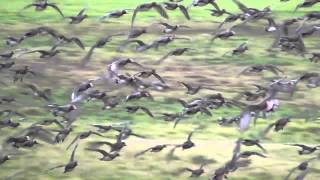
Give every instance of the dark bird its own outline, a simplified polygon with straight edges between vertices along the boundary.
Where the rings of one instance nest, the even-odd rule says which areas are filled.
[[[161,82],[165,84],[165,82],[161,76],[157,73],[155,69],[153,69],[149,70],[141,71],[133,75],[135,77],[144,78],[148,78],[152,76],[153,76]]]
[[[32,92],[32,94],[36,97],[40,98],[47,101],[50,101],[51,91],[51,89],[48,89],[40,90],[40,88],[34,84],[26,84],[24,85],[27,89],[28,87]]]
[[[69,149],[72,145],[76,143],[78,144],[79,140],[82,140],[87,138],[92,135],[100,136],[101,137],[105,137],[105,136],[99,133],[92,131],[85,131],[87,132],[82,132],[78,134],[68,146],[67,149]]]
[[[0,71],[5,69],[9,69],[15,65],[15,62],[7,62],[5,63],[0,63]]]
[[[153,100],[153,97],[149,92],[145,91],[138,91],[136,92],[135,92],[131,94],[126,97],[126,102],[134,100],[143,98],[147,98],[151,100]]]
[[[20,15],[21,11],[22,11],[29,8],[34,7],[35,7],[36,12],[37,11],[42,11],[48,8],[49,7],[53,8],[55,10],[63,17],[64,17],[64,14],[62,12],[55,3],[49,3],[48,0],[44,0],[42,1],[35,2],[24,7],[19,13]]]
[[[136,17],[139,12],[144,12],[148,11],[152,9],[154,9],[163,17],[167,19],[169,18],[167,14],[165,9],[162,6],[162,5],[155,2],[150,2],[152,3],[148,3],[142,4],[136,7],[133,14],[131,22],[131,29],[133,29],[134,23]]]
[[[246,68],[240,73],[239,74],[239,75],[244,74],[249,74],[254,73],[252,74],[259,73],[266,70],[267,71],[269,71],[276,75],[279,75],[279,73],[284,73],[283,71],[274,65],[270,64],[265,64],[267,65],[253,65]]]
[[[261,157],[266,158],[266,156],[258,152],[250,151],[243,151],[245,152],[241,152],[239,155],[240,158],[248,158],[254,155],[257,156]]]
[[[205,163],[201,164],[201,165],[198,169],[194,169],[186,168],[184,170],[189,172],[191,173],[190,177],[192,178],[199,177],[204,173],[205,173],[204,168],[205,165],[206,167],[206,163]]]
[[[156,60],[155,64],[159,64],[161,63],[170,56],[180,56],[184,54],[186,52],[191,50],[191,48],[179,48],[175,49],[169,52],[157,61]]]
[[[86,15],[87,9],[88,8],[86,8],[82,9],[76,16],[69,16],[64,18],[66,18],[70,19],[70,20],[69,24],[78,24],[82,22],[82,21],[88,17],[87,13]]]
[[[5,41],[6,46],[11,47],[19,45],[24,39],[22,38],[18,38],[10,36],[8,36]],[[9,56],[12,54],[9,54],[5,55],[5,57],[9,55]]]
[[[301,8],[306,8],[311,7],[317,4],[318,3],[320,3],[320,0],[304,0],[304,1],[296,6],[295,11],[296,11]]]
[[[289,144],[287,145],[294,146],[301,148],[302,149],[298,151],[299,155],[306,155],[311,154],[318,150],[320,150],[320,146],[317,146],[313,147],[301,144]]]
[[[76,145],[73,150],[69,161],[66,165],[60,165],[49,169],[48,171],[49,171],[59,168],[64,168],[64,173],[67,173],[72,171],[78,164],[77,160],[75,159],[75,155],[78,145]]]
[[[7,127],[14,128],[16,128],[21,125],[19,124],[21,123],[15,122],[11,119],[9,118],[7,118],[3,120],[0,120],[0,129]]]
[[[138,45],[135,46],[135,51],[140,52],[146,51],[147,50],[151,48],[153,48],[148,44],[147,44],[144,42],[140,40],[132,39],[134,40],[128,40],[122,43],[117,49],[118,52],[123,52],[127,45],[134,43]]]
[[[152,152],[154,153],[161,152],[161,151],[171,145],[169,144],[164,144],[162,145],[158,145],[151,147],[136,154],[135,155],[134,157],[136,158],[142,155],[143,155],[148,152]]]
[[[110,42],[113,36],[118,36],[123,34],[113,34],[115,35],[110,35],[99,39],[90,49],[86,55],[81,61],[81,66],[85,67],[86,66],[89,64],[91,57],[93,53],[96,48],[101,48],[107,44],[109,42]]]
[[[97,152],[103,155],[100,159],[102,161],[111,161],[118,157],[119,156],[121,155],[116,151],[112,151],[114,152],[109,153],[104,150],[100,149],[86,148],[86,150],[90,151]]]
[[[304,172],[309,169],[309,163],[311,163],[313,161],[318,161],[319,159],[319,157],[314,157],[316,158],[311,158],[301,163],[297,166],[295,167],[290,170],[289,171],[288,175],[285,178],[285,180],[289,180],[290,176],[297,170],[303,172]],[[303,178],[299,178],[301,179],[297,179],[299,180],[303,180]]]
[[[222,40],[228,39],[236,34],[235,31],[230,30],[232,29],[228,29],[223,31],[218,32],[215,34],[214,35],[211,40],[212,43],[215,39],[219,38],[217,39],[224,39]]]
[[[24,67],[20,69],[10,70],[10,71],[14,72],[13,82],[16,82],[20,80],[20,82],[23,82],[24,77],[29,74],[34,75],[32,76],[36,76],[36,73],[34,71],[33,72],[29,66],[24,66]]]
[[[109,110],[114,108],[120,104],[120,101],[118,97],[114,96],[111,97],[107,96],[101,99],[103,103],[103,105],[102,109],[105,110]]]
[[[189,149],[195,146],[195,145],[194,141],[193,143],[191,139],[195,131],[194,129],[192,132],[190,132],[188,136],[186,141],[182,144],[180,145],[176,145],[175,148],[177,148],[181,147],[183,149],[181,150]]]
[[[90,142],[89,144],[90,148],[98,148],[102,146],[102,145],[106,145],[110,147],[110,152],[118,152],[122,150],[126,145],[126,143],[122,141],[122,139],[118,136],[115,143],[113,143],[106,141],[100,141]]]
[[[51,113],[55,116],[62,116],[73,111],[78,109],[76,105],[70,104],[59,106],[61,105],[55,104],[50,104],[48,105],[47,106],[47,107]]]
[[[255,140],[251,139],[243,139],[240,141],[242,145],[249,146],[256,146],[260,148],[263,152],[266,152],[266,150],[260,143],[258,139]]]
[[[126,14],[128,14],[129,11],[125,9],[123,10],[118,10],[106,13],[106,14],[99,18],[100,21],[102,21],[108,18],[119,18]]]
[[[231,15],[233,14],[224,9],[220,10],[214,9],[206,9],[209,10],[211,12],[210,15],[215,17],[219,17],[225,14]]]
[[[15,51],[9,51],[11,52],[1,53],[0,56],[0,60],[7,60],[12,58],[15,53],[13,52]]]
[[[127,106],[126,109],[127,112],[131,113],[135,113],[139,110],[141,110],[149,116],[153,118],[154,116],[148,108],[141,106]]]
[[[202,7],[210,4],[214,6],[213,7],[217,9],[217,10],[221,10],[220,9],[216,2],[215,1],[217,0],[193,0],[192,4],[188,7],[190,7],[194,6],[195,7]]]
[[[165,9],[170,10],[172,11],[177,9],[178,7],[179,9],[185,17],[185,18],[189,20],[191,19],[189,13],[188,14],[188,9],[184,6],[180,4],[173,2],[164,2],[165,8]]]
[[[213,88],[200,85],[196,86],[193,86],[189,84],[182,82],[178,82],[181,84],[186,88],[187,88],[187,90],[186,94],[193,95],[197,94],[201,89],[215,90],[217,90]]]
[[[39,53],[40,55],[39,59],[40,58],[51,58],[62,52],[64,52],[64,50],[61,50],[53,48],[49,50],[34,50],[23,53],[18,56],[20,56],[26,54],[35,53]]]
[[[121,128],[116,127],[113,129],[119,132],[119,135],[118,133],[117,138],[121,138],[119,139],[124,140],[126,139],[130,137],[128,136],[134,136],[140,138],[145,138],[147,137],[134,133],[132,129],[126,126],[122,127],[119,127]]]
[[[277,132],[281,130],[283,130],[284,127],[290,122],[290,118],[282,118],[276,121],[277,122],[271,123],[264,131],[263,129],[262,136],[263,138],[274,126],[274,131]]]
[[[171,25],[167,23],[161,22],[159,23],[157,23],[165,27],[166,28],[161,31],[164,33],[173,33],[177,31],[178,29],[183,28],[190,28],[189,26],[181,25]]]
[[[100,133],[105,133],[114,129],[112,125],[100,125],[96,124],[98,125],[91,125],[96,128],[98,129],[96,130]]]

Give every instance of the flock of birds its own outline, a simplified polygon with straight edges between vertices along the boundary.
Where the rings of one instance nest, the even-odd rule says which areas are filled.
[[[0,165],[2,165],[17,155],[20,148],[32,148],[41,142],[53,145],[65,142],[74,129],[73,125],[79,117],[79,110],[87,103],[94,101],[103,102],[102,110],[110,110],[124,104],[126,112],[133,113],[141,111],[152,118],[156,117],[149,107],[125,104],[143,99],[154,101],[151,91],[167,92],[172,88],[161,75],[157,73],[156,69],[150,68],[130,58],[115,58],[107,67],[102,75],[96,78],[87,80],[74,88],[69,101],[62,105],[52,103],[51,90],[42,88],[35,84],[24,82],[25,78],[32,78],[38,76],[37,72],[28,66],[16,68],[15,59],[30,53],[40,53],[39,58],[51,58],[65,51],[58,48],[72,43],[85,50],[85,46],[79,37],[67,37],[53,28],[41,26],[28,31],[18,37],[7,37],[5,42],[8,47],[13,48],[30,39],[39,36],[48,36],[55,41],[50,50],[39,50],[17,49],[0,54],[0,74],[8,73],[12,78],[12,87],[19,82],[28,92],[24,95],[32,95],[47,102],[44,107],[52,115],[53,119],[47,119],[36,122],[26,128],[19,129],[21,123],[12,119],[16,117],[24,119],[25,115],[12,109],[0,110],[0,129],[7,128],[18,129],[15,134],[6,138],[1,146],[0,153]],[[154,2],[138,5],[133,11],[131,25],[127,33],[118,33],[103,37],[93,44],[81,61],[81,66],[86,67],[90,65],[91,58],[95,49],[105,47],[115,36],[126,37],[116,50],[120,53],[131,44],[137,44],[132,51],[141,52],[146,52],[150,49],[157,49],[178,39],[190,41],[190,38],[175,35],[175,32],[182,28],[191,28],[183,25],[174,25],[162,22],[158,23],[164,28],[162,32],[166,35],[149,43],[136,39],[149,31],[145,28],[135,28],[135,21],[139,19],[138,14],[143,12],[155,10],[162,18],[169,19],[168,11],[179,10],[187,20],[192,20],[189,9],[205,6],[211,7],[210,12],[213,17],[227,16],[212,34],[211,44],[216,39],[226,40],[238,34],[233,28],[237,26],[259,21],[266,21],[265,32],[276,34],[276,38],[268,51],[276,49],[290,53],[298,54],[305,58],[309,58],[311,62],[317,62],[320,58],[320,53],[315,52],[309,53],[304,44],[304,38],[311,36],[320,30],[320,25],[310,25],[310,22],[320,20],[320,12],[310,12],[301,17],[277,22],[272,18],[272,10],[270,6],[261,10],[249,7],[237,0],[232,0],[240,9],[240,13],[233,13],[221,8],[215,0],[194,0],[190,6],[183,6],[183,0],[172,0],[168,2],[160,3]],[[291,96],[296,92],[298,84],[306,82],[306,88],[315,88],[320,86],[320,74],[316,72],[307,72],[294,79],[283,78],[275,80],[267,86],[257,85],[255,91],[247,91],[234,98],[226,98],[220,93],[196,98],[189,102],[179,99],[172,99],[182,105],[181,111],[174,114],[163,113],[161,118],[168,122],[174,122],[174,128],[181,121],[198,113],[212,116],[211,111],[222,108],[236,107],[241,109],[241,114],[231,119],[223,118],[219,120],[219,125],[230,125],[235,124],[241,132],[248,130],[253,120],[254,124],[258,118],[267,118],[269,114],[277,111],[280,104],[278,93],[287,93]],[[129,123],[124,122],[119,124],[111,125],[94,124],[91,130],[80,132],[73,139],[66,149],[72,149],[70,158],[66,163],[53,167],[47,171],[63,168],[65,173],[70,172],[79,165],[76,157],[77,147],[83,145],[83,141],[92,136],[106,137],[105,133],[112,131],[118,132],[114,143],[107,141],[98,141],[88,142],[87,151],[95,152],[101,154],[100,161],[113,161],[118,157],[125,146],[128,137],[133,136],[141,138],[146,138],[136,133],[129,127]],[[283,130],[290,121],[291,117],[284,117],[272,123],[263,131],[258,139],[237,139],[231,159],[208,176],[210,180],[218,180],[223,179],[240,168],[250,166],[250,156],[256,156],[266,158],[266,150],[260,142],[270,130],[277,132]],[[22,8],[19,15],[26,9],[33,8],[37,11],[43,11],[49,8],[53,8],[64,18],[70,19],[70,24],[79,24],[88,17],[86,8],[82,10],[75,16],[66,16],[56,3],[51,3],[46,0],[38,0]],[[193,130],[181,144],[166,144],[156,145],[136,154],[135,159],[149,152],[157,153],[166,148],[171,148],[168,158],[172,157],[176,149],[188,150],[196,145],[191,136],[203,127],[198,127]],[[275,65],[269,64],[262,65],[252,65],[242,71],[239,75],[247,75],[258,74],[264,71],[269,71],[277,75],[282,75],[283,71]],[[289,179],[297,170],[296,180],[303,180],[310,171],[309,163],[320,160],[320,155],[315,157],[307,160],[293,168],[285,179]],[[186,94],[195,96],[202,89],[216,91],[215,88],[202,85],[193,85],[181,81],[177,82],[186,88]],[[193,48],[178,48],[170,51],[153,64],[158,65],[171,56],[180,56],[189,51],[193,51]],[[300,148],[299,155],[312,154],[320,149],[320,146],[309,146],[301,144],[289,144]],[[112,18],[119,18],[130,13],[130,8],[107,13],[101,17],[101,21]],[[204,168],[210,161],[206,161],[197,169],[185,168],[181,170],[191,172],[191,177],[199,177],[205,172]],[[238,56],[249,50],[247,42],[227,53],[233,56]],[[296,10],[313,6],[320,2],[319,0],[306,0],[297,6]],[[16,102],[16,98],[3,96],[0,100],[1,106]],[[261,151],[241,151],[242,146],[257,146]],[[136,70],[133,75],[123,71],[129,66]],[[122,88],[127,88],[132,91],[128,94],[123,96]],[[225,24],[231,24],[240,21],[227,29]],[[0,82],[8,87],[8,82]],[[103,86],[103,90],[95,89]],[[56,125],[55,129],[48,128]],[[156,79],[150,83],[149,79]],[[290,0],[280,0],[285,2]]]

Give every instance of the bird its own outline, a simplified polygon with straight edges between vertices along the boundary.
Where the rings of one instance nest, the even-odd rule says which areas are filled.
[[[102,21],[108,18],[119,18],[126,14],[128,14],[129,10],[128,9],[124,9],[122,10],[118,10],[106,13],[106,14],[99,18],[100,21]]]
[[[28,66],[24,66],[23,68],[17,69],[13,69],[15,70],[10,69],[10,71],[14,72],[13,82],[15,83],[16,82],[20,80],[20,82],[23,82],[24,77],[29,74],[34,75],[32,76],[36,76],[36,73]]]
[[[184,53],[193,49],[190,48],[177,48],[169,52],[157,61],[156,60],[155,64],[160,64],[170,56],[180,56],[184,54]]]
[[[288,175],[283,179],[288,180],[289,180],[290,176],[297,170],[301,171],[302,172],[303,172],[309,169],[309,164],[314,161],[319,160],[319,157],[314,157],[316,158],[311,158],[302,162],[295,167],[290,170],[289,171]]]
[[[276,121],[277,122],[272,123],[264,130],[263,131],[261,136],[264,137],[274,126],[274,131],[277,132],[281,130],[283,130],[284,127],[291,121],[290,118],[282,118]]]
[[[243,145],[248,146],[256,146],[260,148],[263,152],[267,152],[265,148],[261,145],[258,139],[243,139],[239,142]]]
[[[90,63],[91,57],[93,53],[96,48],[101,48],[107,44],[109,42],[110,42],[113,36],[118,36],[123,34],[121,33],[117,33],[119,34],[115,34],[100,38],[89,50],[87,54],[83,58],[81,61],[81,66],[84,67],[88,65]]]
[[[163,17],[167,19],[169,18],[169,17],[166,12],[166,11],[162,6],[162,5],[155,2],[151,2],[149,3],[145,3],[137,6],[134,11],[131,22],[131,29],[133,29],[134,23],[135,20],[138,13],[140,12],[144,12],[148,11],[152,9],[154,9]]]
[[[172,11],[177,9],[178,8],[185,17],[188,20],[192,19],[191,18],[188,11],[187,7],[184,6],[175,2],[166,2],[162,3],[166,6],[164,6],[165,9],[170,10]]]
[[[162,31],[164,33],[173,33],[177,31],[178,29],[183,28],[190,28],[189,26],[181,25],[171,25],[167,23],[161,22],[159,23],[157,23],[165,27]]]
[[[63,52],[63,50],[53,49],[48,50],[50,51],[44,50],[35,50],[23,53],[24,54],[36,53],[40,53],[41,54],[39,58],[51,58],[62,52]],[[21,53],[20,56],[22,55]]]
[[[69,19],[70,19],[69,25],[70,24],[77,24],[81,23],[84,19],[88,18],[88,15],[86,13],[88,9],[89,8],[86,8],[82,9],[77,15],[73,16],[64,17]]]
[[[222,40],[228,39],[236,34],[236,32],[231,30],[232,29],[226,29],[228,30],[221,31],[214,34],[212,35],[214,35],[211,39],[211,41],[212,43],[215,39],[219,38],[217,39],[224,39]]]
[[[114,152],[109,153],[101,149],[86,148],[86,150],[90,151],[97,152],[103,155],[104,156],[99,159],[102,161],[111,161],[115,159],[117,157],[121,155],[116,151],[112,151]]]
[[[297,5],[294,11],[296,11],[301,8],[306,8],[311,7],[317,4],[318,3],[320,3],[320,1],[318,0],[304,0],[303,2]]]
[[[284,72],[276,66],[271,64],[266,64],[264,65],[253,65],[246,68],[239,73],[239,75],[245,74],[258,73],[259,73],[265,70],[268,71],[269,71],[276,75],[280,75],[278,74],[281,73],[283,74]]]
[[[127,102],[130,101],[143,98],[147,98],[151,100],[153,100],[153,97],[149,92],[145,91],[138,91],[136,92],[135,92],[131,94],[130,94],[127,96],[125,101]]]
[[[250,151],[243,151],[245,152],[241,152],[239,155],[240,158],[247,158],[253,156],[253,155],[258,156],[264,158],[266,158],[266,156],[258,152]]]
[[[46,101],[50,101],[51,89],[47,89],[41,90],[40,89],[37,85],[33,84],[27,84],[23,85],[27,88],[29,88],[32,92],[34,96],[42,99]]]
[[[48,0],[42,0],[44,1],[40,1],[29,4],[24,7],[19,13],[20,15],[21,11],[22,11],[29,8],[34,7],[35,7],[36,12],[37,11],[42,11],[48,8],[49,7],[53,8],[55,10],[63,17],[64,17],[64,14],[62,12],[55,3],[49,3]]]
[[[126,107],[125,107],[127,112],[131,113],[135,113],[140,109],[144,112],[149,116],[153,118],[154,116],[150,111],[148,108],[141,106],[128,106]]]
[[[78,109],[76,105],[72,104],[62,105],[63,106],[56,104],[50,104],[46,106],[49,110],[54,116],[62,116],[66,114],[76,110]]]
[[[136,158],[143,155],[148,152],[152,152],[155,153],[160,152],[164,149],[171,145],[172,144],[160,144],[162,145],[157,145],[146,149],[142,151],[135,154],[134,157]]]
[[[161,76],[157,73],[155,69],[150,69],[152,70],[141,71],[133,75],[133,77],[145,78],[149,78],[149,77],[153,76],[160,81],[160,82],[165,84],[165,82]]]
[[[68,163],[65,165],[60,165],[49,169],[48,171],[49,171],[59,168],[64,168],[64,173],[67,173],[72,171],[78,166],[78,162],[75,158],[76,151],[78,147],[78,145],[76,145],[73,150]]]
[[[289,144],[287,145],[294,146],[301,148],[302,149],[298,151],[299,155],[306,155],[311,154],[318,150],[320,150],[320,146],[315,146],[313,147],[302,144]]]
[[[0,71],[5,69],[9,69],[15,65],[15,62],[7,62],[5,63],[0,63]]]
[[[182,82],[178,82],[181,84],[186,88],[187,88],[187,90],[186,94],[190,95],[194,95],[198,93],[201,89],[215,90],[217,90],[213,88],[200,85],[196,86],[193,86],[189,84]]]
[[[203,165],[202,163],[198,169],[194,169],[186,168],[184,170],[189,172],[191,173],[190,178],[200,177],[204,172],[205,174],[204,167],[206,164],[207,163],[203,163]]]
[[[68,144],[67,151],[73,144],[77,143],[75,144],[78,144],[79,140],[82,140],[87,138],[92,135],[100,136],[101,137],[105,137],[105,136],[99,133],[92,131],[85,131],[87,132],[82,132],[77,135],[69,145]]]

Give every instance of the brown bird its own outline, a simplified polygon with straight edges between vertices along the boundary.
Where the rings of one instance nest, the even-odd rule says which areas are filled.
[[[144,12],[148,11],[152,9],[154,9],[163,17],[167,19],[169,18],[165,10],[162,6],[162,5],[155,2],[150,2],[152,3],[148,3],[142,4],[136,7],[133,14],[131,22],[131,29],[133,29],[134,23],[136,17],[139,12]]]
[[[159,64],[161,63],[170,56],[180,56],[184,54],[184,53],[193,49],[190,48],[179,48],[175,49],[169,52],[157,61],[156,60],[155,64]]]
[[[164,149],[168,147],[169,146],[171,145],[169,144],[164,144],[162,145],[158,145],[151,147],[136,154],[133,156],[136,158],[142,155],[143,155],[148,152],[154,152],[152,153],[160,152]]]
[[[30,89],[35,97],[37,97],[47,101],[50,101],[51,91],[51,89],[47,89],[41,90],[40,89],[37,85],[33,84],[25,84],[24,86]]]
[[[78,144],[78,141],[81,140],[85,139],[92,135],[100,136],[101,137],[106,137],[101,134],[93,131],[85,131],[87,132],[82,132],[78,134],[68,146],[67,149],[69,149],[72,145],[76,143]]]
[[[165,7],[167,10],[171,10],[172,11],[177,9],[178,7],[179,9],[186,18],[186,19],[190,20],[191,19],[189,13],[188,14],[188,9],[184,6],[180,4],[173,2],[164,2]]]
[[[24,7],[19,13],[20,15],[21,11],[22,11],[29,8],[34,7],[35,7],[36,12],[37,11],[42,11],[48,8],[49,7],[53,8],[55,10],[63,17],[64,17],[64,14],[62,12],[55,3],[49,3],[48,0],[43,0],[41,1],[35,2]]]
[[[118,157],[119,156],[121,155],[116,151],[112,151],[114,152],[109,153],[104,150],[100,149],[86,148],[86,150],[90,151],[97,152],[103,155],[100,159],[102,161],[111,161]]]
[[[107,44],[107,43],[111,41],[112,37],[115,36],[123,35],[121,32],[120,34],[116,34],[107,36],[99,39],[90,49],[86,55],[81,61],[81,66],[84,67],[88,65],[91,59],[92,54],[93,54],[95,49],[97,48],[101,48]]]
[[[190,28],[189,26],[181,25],[171,25],[167,23],[161,22],[156,24],[159,24],[165,27],[162,31],[164,33],[173,33],[177,31],[179,30],[177,29],[184,28]]]
[[[59,168],[64,168],[64,173],[67,173],[72,171],[72,169],[73,171],[76,166],[77,168],[78,163],[76,159],[75,160],[75,155],[78,145],[76,145],[73,150],[68,163],[65,165],[59,165],[55,167],[49,169],[48,171],[49,171]]]
[[[187,88],[187,90],[186,94],[193,95],[197,94],[201,89],[213,90],[217,90],[213,88],[200,85],[196,86],[193,86],[189,84],[182,82],[178,82],[181,84],[186,88]]]
[[[249,74],[254,73],[252,74],[259,73],[265,70],[268,71],[269,71],[275,74],[275,75],[279,75],[279,73],[284,73],[283,71],[274,65],[270,64],[265,64],[267,65],[253,65],[246,68],[242,71],[239,74],[239,75],[244,74]]]
[[[153,100],[153,97],[149,92],[145,91],[137,91],[139,92],[135,92],[131,94],[126,97],[126,102],[137,99],[146,98]]]
[[[315,146],[313,147],[302,144],[289,144],[287,145],[294,146],[301,148],[302,149],[298,151],[299,155],[308,155],[313,153],[318,150],[320,150],[320,146]]]
[[[277,132],[281,130],[283,130],[284,127],[290,122],[290,118],[282,118],[276,121],[277,122],[272,123],[269,125],[268,126],[264,131],[263,129],[261,136],[264,137],[265,137],[265,136],[274,126],[274,131]]]
[[[127,106],[126,109],[127,112],[132,113],[136,113],[139,109],[146,113],[147,115],[153,118],[154,116],[148,108],[141,106]]]
[[[88,15],[86,13],[88,9],[86,8],[85,8],[81,10],[77,15],[73,16],[64,17],[69,19],[70,19],[69,25],[70,24],[78,24],[82,22],[82,21],[88,17]]]

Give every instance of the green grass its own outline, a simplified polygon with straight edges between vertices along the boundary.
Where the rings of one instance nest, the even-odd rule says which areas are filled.
[[[299,156],[295,148],[283,144],[288,143],[304,143],[312,145],[320,144],[319,120],[317,121],[320,96],[319,89],[307,90],[303,84],[299,85],[299,90],[290,101],[285,93],[281,95],[281,108],[268,119],[259,119],[256,126],[242,134],[234,127],[222,127],[217,124],[218,117],[232,117],[239,114],[241,110],[224,108],[212,111],[213,117],[198,114],[183,121],[173,130],[173,123],[163,122],[159,113],[166,112],[175,113],[181,109],[180,104],[166,100],[170,97],[177,97],[187,100],[204,96],[213,92],[203,91],[194,96],[185,96],[184,89],[175,82],[182,81],[212,85],[227,97],[234,97],[238,92],[251,89],[252,83],[265,84],[276,77],[268,72],[257,76],[236,76],[240,71],[249,65],[271,63],[277,65],[286,72],[285,76],[293,78],[307,70],[315,71],[319,70],[319,64],[312,64],[302,57],[281,52],[274,56],[265,50],[273,42],[273,36],[264,34],[260,27],[265,23],[252,24],[237,28],[238,35],[227,41],[217,40],[210,46],[207,33],[213,32],[215,24],[209,21],[222,21],[222,18],[211,18],[203,7],[190,9],[193,20],[188,22],[177,12],[170,12],[170,23],[184,23],[192,27],[192,31],[180,31],[181,35],[192,37],[191,42],[177,40],[166,47],[161,47],[158,51],[152,50],[142,53],[135,53],[128,50],[121,54],[114,51],[123,38],[116,38],[104,48],[96,50],[90,68],[84,69],[79,68],[79,62],[86,52],[78,49],[71,45],[66,48],[68,52],[50,60],[39,60],[37,53],[23,56],[17,60],[17,66],[30,65],[39,73],[40,77],[26,78],[27,82],[37,83],[42,87],[49,87],[53,89],[53,98],[55,103],[62,104],[67,102],[74,86],[87,79],[101,75],[110,59],[117,56],[132,57],[141,63],[156,69],[175,90],[167,92],[151,92],[155,97],[155,102],[135,101],[130,104],[147,106],[157,117],[152,119],[142,113],[130,114],[124,112],[122,105],[111,111],[100,111],[101,103],[93,102],[82,106],[81,116],[75,124],[75,131],[64,144],[52,146],[46,145],[23,151],[25,155],[1,165],[0,179],[21,171],[12,179],[84,179],[147,180],[152,179],[167,180],[186,179],[188,174],[177,174],[178,170],[185,167],[197,168],[200,163],[196,160],[203,158],[214,159],[216,162],[206,167],[206,174],[199,179],[206,179],[213,170],[223,165],[231,156],[234,143],[238,137],[255,137],[269,124],[282,117],[290,116],[295,117],[282,132],[276,133],[272,131],[262,143],[268,150],[267,159],[252,158],[252,164],[230,175],[230,179],[244,180],[253,179],[282,179],[289,169],[311,156]],[[73,26],[64,21],[52,10],[37,12],[31,9],[25,11],[23,18],[15,14],[29,2],[21,0],[9,2],[0,0],[0,22],[1,26],[0,37],[4,38],[9,35],[20,35],[29,29],[44,25],[52,26],[64,34],[79,36],[88,48],[100,37],[117,32],[127,32],[131,15],[115,20],[111,23],[98,23],[97,18],[106,12],[123,8],[133,8],[145,0],[128,1],[98,0],[91,1],[69,0],[56,2],[66,15],[73,15],[85,6],[89,7],[90,18],[81,24]],[[97,139],[93,137],[81,142],[77,157],[79,165],[72,173],[64,174],[59,171],[45,172],[49,168],[66,162],[71,152],[65,150],[66,146],[78,132],[92,129],[90,124],[110,124],[130,120],[132,129],[139,134],[147,136],[146,140],[131,138],[127,141],[128,145],[121,154],[121,157],[113,162],[100,162],[96,154],[84,151],[85,143]],[[184,141],[188,133],[200,125],[207,127],[194,134],[195,148],[185,151],[177,151],[178,160],[168,163],[165,159],[168,149],[158,154],[149,154],[137,160],[132,156],[141,150],[157,144],[165,143],[180,143]],[[52,117],[42,108],[45,102],[23,95],[17,95],[18,103],[10,106],[0,105],[1,109],[13,108],[29,116],[20,129],[39,120]],[[319,6],[294,13],[291,12],[299,1],[295,0],[280,4],[278,0],[267,1],[243,0],[246,4],[261,9],[272,4],[277,20],[300,16],[307,11],[316,10]],[[190,47],[197,50],[178,57],[172,57],[160,66],[149,65],[170,50],[177,47]],[[45,36],[24,41],[19,48],[48,49],[53,42]],[[245,41],[248,41],[250,50],[242,56],[230,57],[221,56]],[[140,13],[137,20],[137,26],[146,26],[160,18],[154,12]],[[14,96],[24,90],[18,83],[17,85],[6,87],[1,86],[0,95]],[[152,26],[149,34],[140,39],[149,42],[159,37],[160,31],[157,26]],[[233,12],[238,11],[235,5],[230,1],[218,1],[219,5]],[[17,132],[10,129],[0,129],[0,140]],[[306,47],[317,49],[317,38],[307,38]],[[319,169],[314,169],[307,178],[314,180],[320,178]],[[0,80],[8,82],[12,79],[5,72],[1,72]],[[306,122],[303,118],[314,113],[314,118]],[[111,133],[108,136],[111,142],[115,134]],[[319,168],[319,163],[314,163],[312,167]],[[6,47],[0,45],[2,51],[7,51]],[[188,5],[190,1],[183,3]]]

